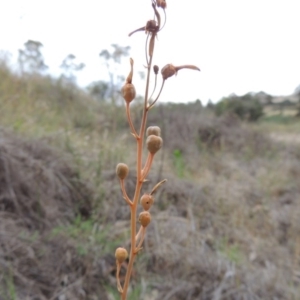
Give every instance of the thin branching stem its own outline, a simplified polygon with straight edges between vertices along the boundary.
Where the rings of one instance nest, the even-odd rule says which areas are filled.
[[[120,180],[120,184],[123,196],[123,197],[130,207],[133,205],[132,201],[130,199],[127,194],[126,189],[125,191],[124,180]]]
[[[130,113],[130,103],[127,102],[126,105],[126,113],[128,121],[129,124],[133,135],[137,138],[138,138],[138,135],[136,131],[132,122],[131,116]]]
[[[146,228],[142,226],[141,225],[142,231],[141,229],[141,234],[139,242],[136,248],[137,250],[138,251],[139,251],[141,247],[145,237],[146,232]]]
[[[137,242],[139,238],[142,231],[142,226],[140,226],[140,228],[137,234],[136,235],[135,242]]]
[[[135,190],[133,198],[128,197],[124,184],[124,180],[127,175],[129,170],[127,165],[123,163],[119,163],[116,170],[120,180],[121,189],[125,200],[129,206],[131,215],[130,222],[130,231],[131,229],[129,261],[127,266],[124,284],[121,286],[119,275],[121,264],[128,256],[127,249],[120,247],[116,249],[117,273],[117,286],[121,296],[121,300],[126,300],[135,257],[142,248],[146,232],[146,228],[151,220],[151,215],[148,211],[154,201],[153,195],[161,185],[165,183],[166,179],[160,181],[153,187],[150,194],[144,194],[141,199],[141,205],[144,211],[140,213],[138,220],[141,225],[137,233],[137,208],[140,197],[142,187],[150,171],[153,161],[155,153],[161,148],[163,140],[160,136],[160,128],[149,128],[149,135],[146,142],[148,151],[148,155],[145,163],[143,167],[143,148],[148,112],[156,103],[162,92],[164,85],[166,79],[176,74],[180,70],[185,68],[195,70],[201,70],[193,65],[187,65],[175,66],[171,64],[167,64],[162,68],[161,72],[163,80],[158,94],[154,101],[149,102],[156,90],[157,86],[157,74],[159,70],[158,66],[154,65],[155,83],[150,98],[149,95],[151,70],[154,52],[155,44],[158,32],[165,26],[166,20],[166,14],[165,10],[166,5],[166,1],[162,0],[151,0],[154,13],[153,19],[148,21],[145,26],[131,32],[129,36],[138,31],[146,31],[147,36],[145,46],[145,53],[147,73],[143,109],[139,131],[136,131],[130,115],[130,108],[129,103],[135,98],[136,94],[135,88],[132,82],[133,72],[133,60],[130,59],[131,70],[121,91],[122,95],[126,102],[126,113],[131,132],[136,141],[136,178]],[[161,28],[161,17],[157,7],[163,8],[164,12],[164,23]]]
[[[120,277],[119,277],[121,266],[121,265],[118,261],[117,264],[116,277],[117,283],[117,287],[119,292],[122,293],[123,291],[120,281]]]
[[[121,294],[121,300],[126,300],[131,275],[134,261],[137,253],[136,250],[136,216],[138,200],[140,196],[140,192],[142,187],[143,182],[142,177],[142,157],[143,141],[144,137],[147,118],[147,112],[148,112],[147,108],[149,89],[150,77],[152,61],[153,56],[150,56],[148,65],[147,66],[147,76],[145,92],[144,105],[142,118],[140,130],[139,134],[137,138],[137,168],[136,170],[137,174],[137,178],[135,192],[133,200],[133,204],[131,207],[131,246],[129,260],[123,288],[123,292]]]
[[[142,171],[142,180],[143,182],[146,178],[149,172],[150,171],[154,156],[153,154],[149,153],[147,157],[147,159],[144,167]]]
[[[154,101],[147,107],[147,110],[150,110],[155,104],[159,98],[160,95],[162,91],[164,86],[165,80],[163,80],[161,88],[158,95]]]
[[[140,147],[138,148],[139,154],[138,152],[138,157],[140,161],[138,161],[139,165],[139,171],[141,174],[142,155],[143,140],[147,118],[147,112],[148,114],[147,108],[148,100],[149,88],[151,68],[152,64],[152,60],[153,56],[150,56],[149,62],[147,70],[147,77],[145,93],[144,106],[142,120],[141,124],[139,138],[140,136]]]
[[[147,35],[145,46],[145,54],[147,65],[148,66],[149,66],[148,53],[148,42],[150,34],[149,32]]]
[[[163,10],[164,12],[164,17],[165,15],[164,19],[164,23],[160,29],[161,31],[163,29],[166,23],[167,17],[165,9]]]
[[[155,153],[162,147],[162,139],[159,135],[161,128],[148,130],[154,134],[150,134],[146,142],[148,151],[148,155],[145,163],[143,167],[143,148],[148,112],[156,103],[162,92],[164,85],[166,79],[176,74],[180,70],[185,68],[200,71],[199,68],[193,65],[187,65],[175,66],[171,64],[167,64],[161,69],[162,79],[163,79],[160,90],[155,100],[149,103],[156,90],[157,84],[157,74],[159,70],[159,66],[154,66],[155,82],[153,91],[149,97],[150,80],[152,63],[154,52],[155,44],[158,32],[165,26],[166,20],[166,13],[164,9],[164,23],[161,29],[161,17],[156,7],[162,7],[163,9],[167,6],[165,1],[151,0],[154,13],[153,20],[148,21],[146,25],[130,33],[129,36],[136,32],[145,30],[147,35],[145,46],[146,65],[147,71],[143,110],[139,131],[136,131],[131,118],[129,103],[135,98],[136,94],[135,89],[132,83],[133,69],[133,59],[130,60],[131,70],[121,91],[126,103],[126,114],[131,131],[136,140],[136,180],[134,196],[130,199],[126,192],[123,179],[128,175],[128,168],[126,164],[120,163],[117,167],[117,174],[121,180],[120,182],[123,196],[130,208],[131,217],[130,220],[130,228],[131,232],[130,243],[131,243],[129,257],[124,284],[121,287],[119,275],[121,263],[128,257],[127,249],[121,247],[116,249],[117,269],[117,283],[118,289],[121,295],[121,300],[126,300],[135,257],[142,248],[146,232],[146,228],[151,220],[151,215],[148,211],[153,203],[154,200],[152,196],[162,184],[166,183],[166,179],[160,181],[153,187],[150,194],[144,194],[141,199],[141,205],[144,211],[140,213],[138,220],[141,226],[137,233],[137,208],[140,197],[142,187],[150,171]]]
[[[155,91],[157,83],[157,74],[155,74],[155,81],[153,90],[151,96],[150,95],[149,100],[151,99]]]

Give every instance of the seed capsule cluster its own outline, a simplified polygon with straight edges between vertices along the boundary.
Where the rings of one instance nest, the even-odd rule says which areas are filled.
[[[146,131],[146,146],[149,152],[148,158],[146,163],[142,171],[145,178],[150,170],[154,155],[162,147],[163,141],[161,137],[161,129],[157,126],[149,126]],[[141,225],[142,230],[143,234],[139,241],[139,245],[141,245],[145,235],[145,231],[146,227],[150,224],[151,220],[151,215],[149,211],[154,202],[154,198],[152,192],[149,194],[144,194],[140,199],[140,203],[143,209],[143,210],[139,215],[138,220]],[[123,163],[119,163],[116,167],[116,174],[120,180],[124,198],[131,206],[133,203],[129,198],[124,188],[124,181],[128,175],[129,171],[127,164]],[[128,255],[126,248],[117,248],[115,255],[117,261],[119,265],[124,262]],[[154,191],[161,183],[155,186]],[[136,248],[141,249],[140,246]]]

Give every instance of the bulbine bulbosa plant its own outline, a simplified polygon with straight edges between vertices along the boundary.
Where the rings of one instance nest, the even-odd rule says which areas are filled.
[[[133,70],[134,62],[132,58],[130,60],[130,71],[125,83],[122,88],[121,93],[125,101],[126,114],[131,132],[136,142],[137,147],[136,162],[136,184],[133,199],[130,199],[125,188],[125,181],[129,171],[128,166],[124,163],[119,163],[116,168],[116,172],[119,179],[122,193],[124,199],[128,205],[131,212],[131,248],[129,254],[129,261],[127,266],[125,280],[122,285],[119,275],[122,263],[128,258],[128,251],[121,247],[117,248],[115,252],[117,271],[116,270],[117,288],[121,295],[121,300],[126,299],[134,261],[137,254],[141,251],[147,228],[151,220],[151,215],[149,211],[154,202],[154,194],[159,187],[167,180],[165,179],[155,185],[150,192],[141,196],[141,189],[143,184],[146,180],[151,168],[155,154],[159,151],[163,144],[163,140],[161,136],[161,129],[157,126],[153,126],[146,128],[147,116],[150,110],[155,104],[159,98],[163,89],[166,80],[184,68],[201,71],[198,67],[191,65],[174,66],[173,64],[166,64],[161,70],[161,86],[155,98],[154,96],[157,83],[157,76],[159,72],[159,67],[153,64],[153,57],[157,36],[164,26],[166,18],[166,0],[151,0],[151,6],[154,14],[154,18],[146,22],[146,25],[130,33],[129,36],[140,31],[146,32],[146,61],[145,65],[147,70],[143,111],[139,130],[137,131],[134,126],[131,118],[130,109],[130,105],[135,98],[136,94],[135,88],[133,84]],[[143,165],[142,152],[144,144],[144,139],[148,151],[148,155]],[[155,79],[153,90],[150,96],[150,76],[153,71]],[[142,206],[143,210],[137,218],[137,212],[138,202]],[[164,19],[164,24],[162,25],[161,12]],[[137,232],[137,223],[139,223],[139,229]]]

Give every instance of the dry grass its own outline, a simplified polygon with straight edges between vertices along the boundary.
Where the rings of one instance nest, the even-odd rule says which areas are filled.
[[[283,136],[287,132],[296,132],[298,123],[275,125],[268,123],[250,125],[241,123],[232,117],[216,119],[206,110],[192,104],[157,106],[150,115],[149,125],[160,125],[164,135],[169,137],[144,189],[146,191],[160,178],[169,177],[169,182],[156,194],[153,217],[145,243],[146,252],[141,253],[134,271],[131,299],[171,300],[191,299],[299,299],[300,291],[300,186],[300,146],[283,139],[275,141],[269,133],[280,131]],[[115,287],[113,248],[129,243],[128,222],[129,213],[126,204],[120,195],[118,182],[113,171],[116,164],[125,156],[133,161],[127,135],[122,128],[126,118],[118,120],[118,129],[112,139],[107,133],[112,125],[106,111],[81,92],[72,91],[73,99],[69,102],[68,90],[50,79],[17,77],[2,68],[2,80],[0,84],[1,125],[7,128],[0,131],[0,241],[0,299],[99,299],[113,299]],[[128,194],[133,194],[134,178],[130,177],[127,183]],[[28,83],[32,92],[27,96]],[[115,138],[122,141],[116,147]],[[41,90],[37,94],[36,82]],[[68,96],[59,98],[62,92]]]
[[[8,131],[1,129],[0,134],[0,176],[1,180],[0,193],[0,234],[1,238],[0,257],[0,270],[1,282],[7,282],[1,288],[1,295],[7,299],[12,299],[12,292],[9,288],[10,280],[16,287],[16,299],[40,299],[50,299],[60,285],[60,276],[69,268],[74,270],[75,274],[83,271],[76,270],[75,261],[81,268],[86,269],[84,262],[73,255],[75,249],[62,238],[57,237],[51,238],[50,234],[53,228],[60,226],[65,226],[79,216],[83,219],[90,218],[92,211],[93,192],[79,179],[77,172],[71,166],[71,162],[60,153],[39,141],[23,139]],[[69,262],[65,261],[64,256],[69,252]]]

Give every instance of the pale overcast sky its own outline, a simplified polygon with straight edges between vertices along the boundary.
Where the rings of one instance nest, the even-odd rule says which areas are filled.
[[[300,0],[187,0],[181,1],[167,0],[167,22],[163,31],[159,33],[154,60],[161,68],[169,62],[175,65],[188,64],[196,64],[202,71],[181,70],[177,77],[169,78],[161,97],[161,101],[193,101],[199,98],[205,103],[210,99],[216,101],[232,93],[240,94],[262,91],[275,95],[290,95],[300,83],[300,42],[299,38],[300,22],[299,14],[300,8]],[[46,63],[54,74],[58,74],[58,67],[67,54],[72,53],[82,62],[86,63],[86,68],[78,75],[78,83],[84,87],[93,81],[106,78],[107,72],[99,57],[99,52],[113,43],[131,47],[131,55],[135,62],[136,71],[142,70],[145,63],[144,50],[145,33],[139,32],[129,38],[127,33],[145,25],[146,21],[153,17],[150,0],[115,0],[111,1],[97,0],[78,1],[74,0],[8,0],[0,0],[0,49],[10,51],[16,56],[17,51],[29,39],[41,41],[44,46],[43,52]],[[129,65],[126,59],[118,71],[126,77]],[[136,73],[137,91],[143,95],[143,88]]]

